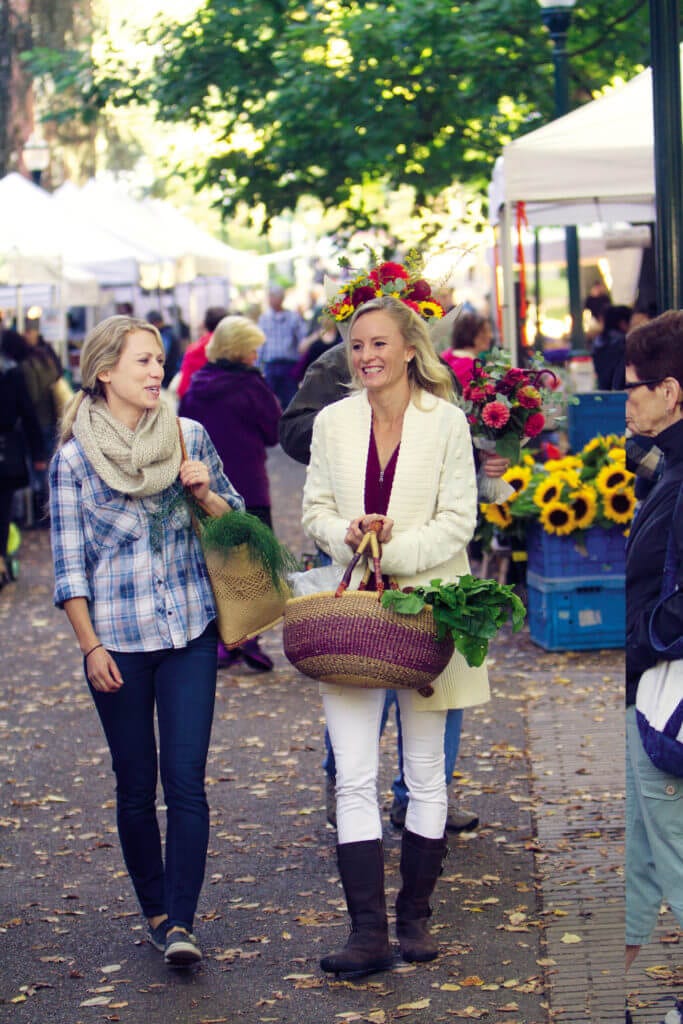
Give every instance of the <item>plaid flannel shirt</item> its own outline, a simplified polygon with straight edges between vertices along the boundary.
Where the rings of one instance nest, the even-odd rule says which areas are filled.
[[[306,335],[307,330],[305,322],[299,314],[294,311],[285,309],[276,312],[271,309],[261,315],[258,321],[258,325],[267,338],[259,352],[258,363],[262,366],[271,361],[276,360],[297,361],[299,357],[298,352],[298,346]]]
[[[108,650],[123,652],[151,651],[185,646],[188,640],[200,635],[216,614],[213,596],[199,541],[193,531],[187,504],[180,499],[183,490],[178,480],[159,495],[146,498],[132,498],[107,486],[95,472],[78,442],[73,438],[56,453],[50,468],[50,508],[55,581],[54,601],[57,606],[74,597],[86,597],[95,632]],[[201,460],[209,468],[210,488],[234,509],[242,510],[245,504],[224,474],[221,461],[203,426],[193,420],[181,419],[189,459]],[[161,503],[170,508],[153,544],[153,513]]]

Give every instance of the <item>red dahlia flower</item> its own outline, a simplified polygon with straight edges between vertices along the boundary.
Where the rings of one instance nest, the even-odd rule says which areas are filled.
[[[355,309],[360,305],[373,299],[376,297],[376,289],[372,286],[364,285],[355,289],[352,294],[351,299],[352,303]]]
[[[502,384],[513,387],[527,380],[527,373],[523,368],[513,367],[507,370],[502,380]]]
[[[480,403],[486,401],[486,399],[495,395],[495,386],[489,383],[482,383],[474,379],[466,385],[463,390],[463,395],[466,400],[476,403]]]
[[[416,302],[424,301],[429,299],[431,295],[431,289],[428,283],[423,279],[417,279],[412,285],[407,293],[406,297]]]
[[[509,420],[510,416],[510,410],[502,402],[494,401],[484,406],[482,413],[482,420],[486,426],[497,429],[505,426]]]
[[[516,396],[520,406],[529,409],[536,409],[541,407],[542,401],[541,394],[537,389],[530,385],[525,385],[517,391]]]
[[[524,426],[524,435],[530,438],[536,437],[543,429],[545,424],[545,418],[541,412],[531,413]]]
[[[384,284],[393,280],[400,278],[407,280],[409,275],[403,266],[394,262],[386,262],[381,264],[370,272],[368,276],[372,280],[380,284]]]

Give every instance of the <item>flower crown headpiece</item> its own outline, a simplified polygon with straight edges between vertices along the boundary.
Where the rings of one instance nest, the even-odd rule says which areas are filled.
[[[339,328],[348,324],[358,307],[375,298],[388,295],[397,298],[414,311],[420,318],[429,323],[444,318],[444,309],[433,296],[430,284],[421,276],[424,262],[420,253],[413,249],[408,253],[404,264],[391,261],[378,261],[374,252],[369,250],[375,265],[370,271],[356,272],[342,287],[326,276],[324,284],[326,303],[323,311],[334,320]],[[343,256],[339,261],[340,267],[347,272],[351,267],[349,260]]]

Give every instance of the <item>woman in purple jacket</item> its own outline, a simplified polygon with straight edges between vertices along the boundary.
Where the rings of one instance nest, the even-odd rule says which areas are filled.
[[[206,349],[208,363],[193,375],[189,389],[180,401],[179,414],[197,421],[205,427],[223,463],[224,471],[245,501],[247,511],[272,527],[269,483],[266,467],[266,448],[277,444],[281,409],[278,401],[255,364],[258,352],[265,339],[263,332],[252,320],[244,316],[228,315],[219,322]],[[241,656],[249,666],[261,671],[269,671],[273,667],[271,659],[260,649],[257,637],[246,642],[239,648],[229,652],[219,644],[219,665],[229,665]]]

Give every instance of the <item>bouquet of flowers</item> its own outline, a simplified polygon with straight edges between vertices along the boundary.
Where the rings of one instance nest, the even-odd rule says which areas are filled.
[[[496,528],[512,538],[522,539],[528,522],[539,522],[547,533],[560,536],[577,535],[580,539],[582,532],[594,525],[609,529],[621,524],[628,531],[635,507],[634,475],[626,469],[624,439],[615,435],[593,437],[578,454],[550,460],[541,465],[535,465],[532,457],[524,454],[521,465],[511,467],[502,477],[513,489],[512,495],[503,503],[482,503],[480,509],[484,522],[491,528],[482,530],[482,540]]]
[[[557,379],[553,371],[543,367],[524,369],[511,366],[501,351],[486,360],[474,360],[472,380],[464,387],[459,403],[466,413],[475,445],[508,458],[513,463],[519,463],[522,445],[542,431],[546,422],[542,410],[544,403]]]
[[[408,251],[404,264],[391,261],[379,261],[373,251],[369,250],[374,266],[369,271],[353,272],[349,260],[344,256],[338,261],[342,270],[352,275],[348,281],[340,287],[329,278],[325,277],[325,293],[327,301],[324,310],[336,323],[343,337],[349,321],[359,306],[377,297],[391,295],[403,302],[425,321],[441,320],[444,316],[443,307],[434,299],[430,284],[423,278],[424,257],[415,249]]]

